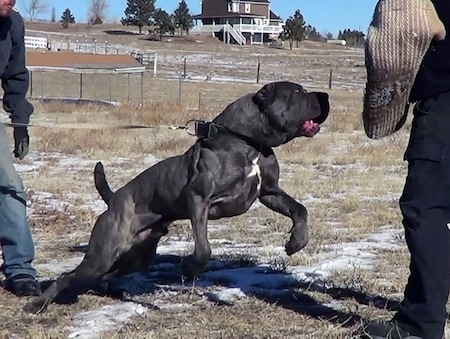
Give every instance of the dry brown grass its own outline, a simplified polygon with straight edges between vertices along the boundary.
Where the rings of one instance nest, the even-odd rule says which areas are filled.
[[[311,139],[298,139],[275,150],[281,165],[281,187],[308,207],[311,239],[306,249],[291,257],[280,256],[279,247],[283,246],[291,225],[289,220],[263,207],[255,207],[242,216],[210,223],[210,238],[245,245],[241,254],[228,254],[229,248],[219,241],[212,244],[213,250],[229,259],[262,261],[281,274],[293,267],[318,265],[325,255],[334,255],[327,248],[360,241],[387,228],[399,233],[393,249],[370,249],[376,256],[373,269],[369,270],[356,266],[334,272],[324,281],[316,281],[333,289],[323,291],[312,285],[286,285],[285,293],[275,297],[248,294],[232,306],[218,306],[202,297],[203,287],[186,287],[178,294],[162,288],[153,294],[139,296],[140,300],[151,304],[160,298],[169,306],[178,303],[188,306],[178,309],[162,308],[137,315],[122,328],[100,334],[101,338],[350,338],[352,320],[362,317],[373,319],[389,317],[393,312],[387,308],[364,303],[353,293],[338,297],[334,291],[350,291],[398,300],[407,278],[408,253],[401,235],[400,215],[397,204],[404,180],[406,167],[402,159],[408,133],[408,126],[392,137],[376,141],[367,139],[362,130],[361,118],[362,92],[336,88],[328,91],[332,105],[332,111],[320,134]],[[92,211],[92,202],[97,199],[91,172],[96,161],[103,160],[112,188],[118,188],[150,165],[163,158],[181,153],[195,141],[183,131],[168,130],[167,125],[181,125],[193,118],[211,119],[232,100],[261,86],[249,83],[184,82],[182,106],[177,104],[178,81],[147,77],[145,84],[146,105],[124,104],[116,107],[67,105],[59,103],[45,104],[35,102],[36,108],[32,121],[37,124],[55,124],[61,127],[36,127],[31,129],[31,154],[22,162],[29,165],[43,161],[42,167],[23,173],[24,181],[29,188],[31,223],[37,246],[37,265],[81,255],[70,250],[71,246],[87,241],[93,224],[103,205]],[[3,337],[40,338],[65,338],[76,314],[117,302],[112,299],[89,295],[80,296],[80,302],[72,305],[51,305],[47,313],[34,317],[22,314],[20,309],[26,300],[19,300],[0,290],[0,300],[4,316],[0,333]],[[162,239],[162,244],[169,244],[172,237],[193,242],[189,222],[182,221],[171,226],[169,236]],[[302,62],[312,62],[324,75],[335,61],[311,48],[308,55],[316,55],[316,59],[305,56]],[[123,130],[101,127],[128,124],[149,125],[149,129]],[[48,81],[47,89],[56,96],[61,77]],[[107,79],[96,78],[93,90],[105,91],[104,84]],[[68,123],[77,126],[92,125],[93,129],[66,128]],[[120,87],[113,93],[118,99],[126,95]],[[204,94],[201,110],[197,110],[199,92]],[[58,203],[44,199],[42,192],[51,195]],[[217,281],[217,285],[226,285],[227,281]],[[51,274],[43,269],[40,276]],[[72,79],[65,90],[69,93],[71,84]],[[276,60],[283,64],[283,56]],[[181,47],[188,51],[191,45]],[[342,73],[349,72],[348,66]]]

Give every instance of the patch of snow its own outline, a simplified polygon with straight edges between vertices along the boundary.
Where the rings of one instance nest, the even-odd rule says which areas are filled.
[[[241,299],[245,297],[246,296],[242,291],[240,288],[220,288],[212,292],[207,292],[203,294],[208,298],[208,300],[216,303],[229,305],[233,305],[237,299]]]
[[[324,252],[320,253],[321,259],[317,264],[307,267],[292,267],[292,273],[300,280],[322,279],[330,277],[334,271],[351,269],[356,267],[363,269],[373,269],[373,265],[377,256],[377,250],[395,250],[399,248],[398,239],[398,231],[388,229],[383,232],[370,235],[362,241],[327,245],[324,246]]]
[[[70,335],[69,333],[68,338],[80,338],[87,339],[100,338],[102,332],[119,329],[134,316],[141,316],[148,310],[140,305],[130,302],[121,302],[110,305],[104,306],[99,309],[91,311],[81,312],[72,319],[73,325],[69,327]]]

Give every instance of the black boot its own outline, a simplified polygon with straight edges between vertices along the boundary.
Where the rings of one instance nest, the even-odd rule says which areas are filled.
[[[41,293],[41,289],[40,284],[33,276],[25,274],[19,274],[6,280],[4,284],[5,289],[9,291],[19,297],[28,296],[39,296]]]
[[[395,321],[391,321],[381,322],[372,321],[364,324],[355,334],[356,338],[367,339],[422,339],[422,337],[413,334],[401,328],[399,323]]]

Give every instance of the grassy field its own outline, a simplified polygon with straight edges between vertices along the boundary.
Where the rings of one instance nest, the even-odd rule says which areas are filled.
[[[145,102],[143,106],[131,103],[113,107],[35,103],[36,111],[31,122],[42,126],[31,128],[31,153],[17,166],[28,189],[30,221],[36,243],[36,265],[40,279],[47,280],[77,265],[97,216],[106,208],[95,191],[92,172],[96,161],[103,160],[110,185],[116,189],[158,160],[184,152],[195,140],[183,131],[170,130],[166,126],[182,124],[192,118],[211,119],[238,96],[258,89],[263,83],[272,79],[296,79],[310,89],[322,89],[330,94],[331,112],[320,133],[311,139],[298,139],[275,150],[282,168],[280,186],[309,209],[310,242],[304,250],[288,258],[282,251],[290,226],[289,220],[256,203],[246,215],[208,223],[214,258],[205,271],[194,283],[183,281],[179,272],[181,258],[193,251],[193,241],[189,222],[176,222],[161,242],[158,263],[147,271],[123,281],[135,292],[128,303],[90,294],[80,296],[78,303],[67,305],[52,304],[47,312],[38,316],[25,315],[20,310],[26,300],[19,300],[0,289],[0,303],[4,317],[0,331],[0,336],[7,338],[65,338],[69,337],[130,338],[351,338],[351,333],[363,319],[386,319],[393,314],[407,279],[409,259],[403,236],[398,201],[404,181],[406,166],[402,159],[407,140],[409,124],[393,136],[377,141],[367,139],[362,130],[361,114],[364,77],[361,67],[361,52],[354,57],[332,57],[355,51],[334,51],[325,46],[304,46],[292,52],[248,47],[233,53],[222,47],[209,67],[219,73],[226,59],[231,64],[245,59],[249,52],[267,56],[273,74],[257,84],[241,80],[252,73],[230,75],[235,81],[185,81],[181,106],[174,97],[178,91],[177,81],[167,76],[148,78],[145,84]],[[214,54],[214,43],[195,51],[191,44],[181,44],[166,53],[166,64],[160,67],[169,67],[180,49],[207,55]],[[328,89],[326,80],[331,66],[341,78],[332,89]],[[121,131],[110,125],[144,124],[153,128]],[[61,80],[55,76],[47,89],[54,96],[59,96],[55,89]],[[230,299],[216,297],[232,291]],[[91,124],[91,129],[75,128]],[[205,73],[198,61],[197,70]],[[122,91],[114,86],[116,96]],[[199,93],[204,93],[199,107]]]

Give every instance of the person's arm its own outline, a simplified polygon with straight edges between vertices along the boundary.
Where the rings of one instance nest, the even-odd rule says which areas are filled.
[[[369,27],[365,47],[365,63],[367,75],[362,116],[365,132],[368,137],[376,139],[390,135],[399,130],[404,124],[407,118],[410,92],[424,56],[433,40],[443,40],[447,34],[444,25],[440,19],[433,4],[430,0],[379,0],[374,11],[373,19]]]
[[[2,87],[4,91],[3,98],[3,107],[6,112],[10,113],[11,122],[21,124],[29,124],[29,118],[33,111],[32,105],[26,100],[26,96],[29,86],[29,74],[26,67],[24,38],[25,32],[23,20],[18,13],[13,11],[10,16],[11,20],[11,27],[10,32],[12,43],[12,48],[10,57],[2,77]]]

